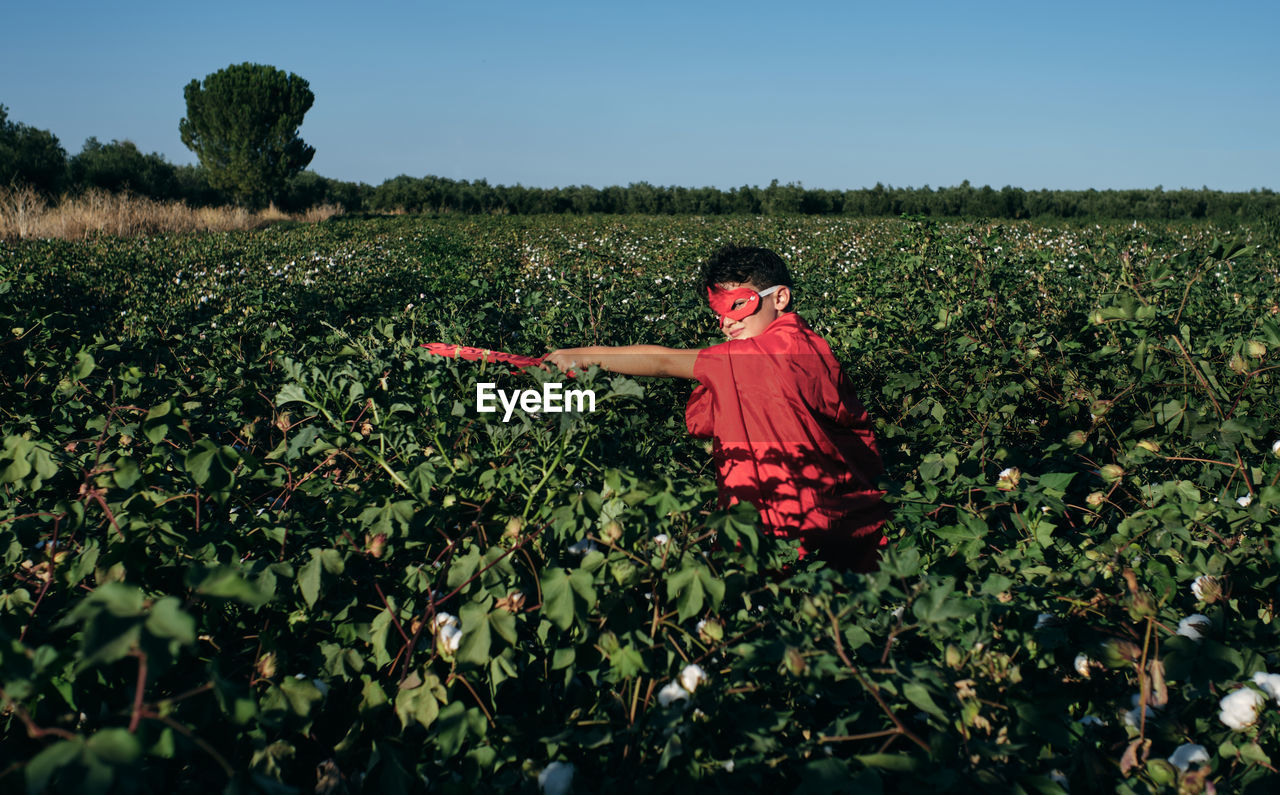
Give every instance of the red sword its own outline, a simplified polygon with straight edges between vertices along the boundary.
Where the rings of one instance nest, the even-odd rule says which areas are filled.
[[[543,365],[545,357],[534,357],[475,347],[441,343],[424,343],[419,346],[426,348],[430,353],[451,358],[458,358],[470,361],[497,362],[509,364],[519,368],[534,367]],[[574,372],[568,371],[567,376],[574,377]]]

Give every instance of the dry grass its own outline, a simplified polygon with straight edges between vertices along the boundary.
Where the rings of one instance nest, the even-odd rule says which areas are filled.
[[[322,205],[298,214],[287,214],[272,206],[256,213],[238,207],[192,208],[181,202],[160,202],[141,197],[91,190],[79,196],[65,196],[55,205],[51,205],[29,187],[0,188],[0,239],[62,238],[67,239],[84,239],[100,235],[127,237],[154,234],[217,231],[238,231],[255,229],[282,221],[318,222],[342,213],[340,205]]]

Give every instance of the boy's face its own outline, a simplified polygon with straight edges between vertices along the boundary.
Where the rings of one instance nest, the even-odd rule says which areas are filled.
[[[790,294],[788,287],[782,286],[772,293],[759,299],[759,303],[754,313],[740,320],[724,317],[720,317],[721,329],[729,339],[748,339],[762,333],[785,309],[789,303]],[[722,283],[716,286],[725,291],[746,288],[757,291],[765,289],[749,283]]]

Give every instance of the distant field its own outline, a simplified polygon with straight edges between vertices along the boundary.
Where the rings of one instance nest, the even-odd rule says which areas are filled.
[[[1137,224],[1059,227],[1012,223],[624,217],[344,219],[252,232],[0,244],[0,789],[75,791],[193,790],[534,792],[572,767],[574,791],[1007,791],[1054,792],[1263,791],[1280,758],[1277,514],[1280,509],[1280,256],[1267,229]],[[720,341],[695,280],[700,260],[727,240],[774,247],[794,269],[799,311],[831,344],[877,423],[895,515],[882,572],[869,578],[791,565],[795,551],[756,532],[753,509],[718,510],[708,448],[684,432],[685,383],[582,374],[601,399],[591,414],[477,414],[476,382],[529,387],[560,375],[436,359],[417,346],[435,340],[533,354],[572,344],[648,342],[690,348]],[[1204,746],[1204,764],[1186,762],[1186,742]]]

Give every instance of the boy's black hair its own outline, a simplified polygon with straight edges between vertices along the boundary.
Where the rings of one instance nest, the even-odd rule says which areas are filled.
[[[742,283],[762,290],[777,284],[793,289],[792,279],[785,263],[778,254],[768,248],[739,246],[730,244],[722,247],[714,252],[703,265],[702,278],[704,289],[725,283]]]

